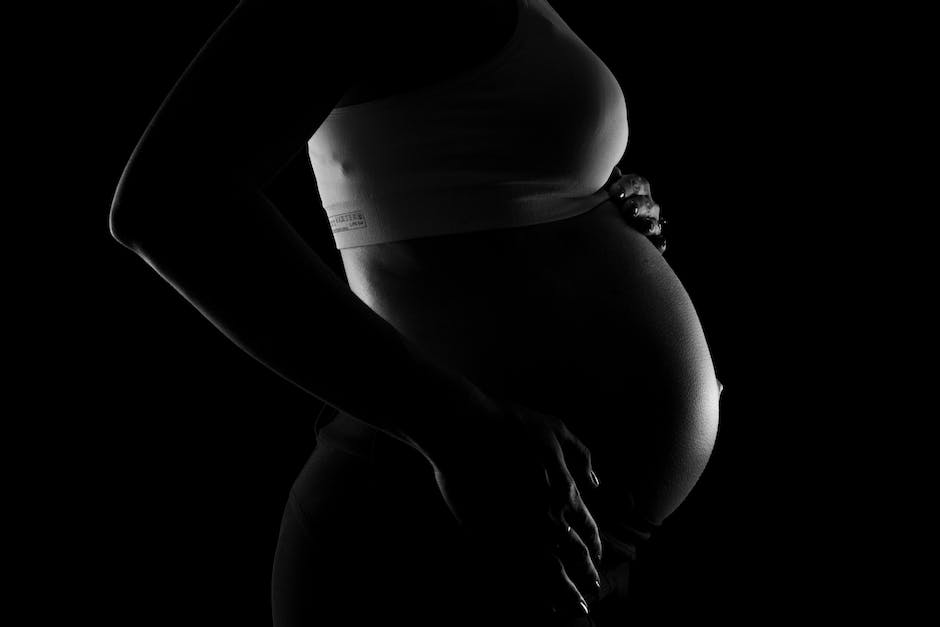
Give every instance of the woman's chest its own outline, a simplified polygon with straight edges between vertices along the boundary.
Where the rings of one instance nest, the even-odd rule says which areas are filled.
[[[379,50],[372,72],[365,76],[348,90],[337,104],[338,107],[368,102],[403,93],[430,85],[481,64],[498,53],[510,38],[516,26],[517,17],[516,0],[485,0],[462,7],[458,10],[444,7],[422,9],[420,19],[416,21],[413,31],[402,35],[400,48],[383,54]]]

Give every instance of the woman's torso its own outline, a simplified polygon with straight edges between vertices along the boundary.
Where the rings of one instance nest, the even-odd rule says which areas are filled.
[[[349,89],[336,105],[343,106],[367,102],[418,88],[469,68],[498,52],[515,30],[517,17],[516,0],[480,0],[472,5],[466,5],[456,14],[443,4],[429,3],[421,11],[429,14],[422,20],[416,19],[415,24],[446,24],[446,27],[434,28],[420,27],[420,37],[412,37],[406,32],[399,40],[399,46],[396,50],[376,56],[372,74],[364,77]]]
[[[629,490],[648,519],[661,522],[685,497],[706,465],[718,429],[718,388],[704,334],[689,297],[667,263],[647,239],[627,225],[616,206],[610,202],[575,217],[531,226],[413,239],[340,250],[350,287],[365,303],[435,357],[462,371],[486,391],[560,416],[592,451],[595,469],[608,491]],[[475,18],[454,29],[433,56],[435,62],[402,66],[409,70],[386,72],[387,80],[364,80],[344,96],[339,105],[367,101],[428,84],[481,61],[496,52],[515,26],[514,2],[495,0],[480,8]]]

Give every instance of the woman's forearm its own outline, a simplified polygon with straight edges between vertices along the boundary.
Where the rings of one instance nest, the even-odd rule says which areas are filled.
[[[416,448],[432,461],[456,444],[461,425],[472,426],[474,418],[493,410],[492,400],[462,375],[437,364],[362,301],[329,268],[318,255],[307,246],[260,190],[247,186],[223,185],[175,194],[160,191],[161,201],[153,193],[135,204],[125,201],[112,207],[112,232],[117,240],[138,254],[234,343],[274,371],[320,399]]]

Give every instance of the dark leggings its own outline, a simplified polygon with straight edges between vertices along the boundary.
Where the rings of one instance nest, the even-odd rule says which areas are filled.
[[[273,568],[272,595],[274,627],[405,624],[412,626],[497,626],[501,625],[622,626],[629,617],[628,581],[636,543],[650,534],[635,529],[632,538],[621,533],[617,540],[604,535],[601,595],[587,596],[592,609],[590,617],[573,614],[545,615],[524,600],[534,598],[539,592],[497,563],[487,563],[462,540],[456,524],[440,494],[429,462],[410,447],[350,416],[329,408],[333,417],[325,426],[318,423],[316,447],[292,486],[283,515]]]

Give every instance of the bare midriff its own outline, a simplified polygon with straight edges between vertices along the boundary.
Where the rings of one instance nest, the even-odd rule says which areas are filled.
[[[340,250],[351,289],[370,307],[435,358],[468,376],[484,391],[559,416],[591,450],[594,468],[608,495],[631,493],[642,516],[659,523],[682,503],[704,470],[717,436],[719,389],[702,326],[686,291],[662,255],[649,240],[629,226],[612,201],[572,218],[537,225],[399,241]]]

